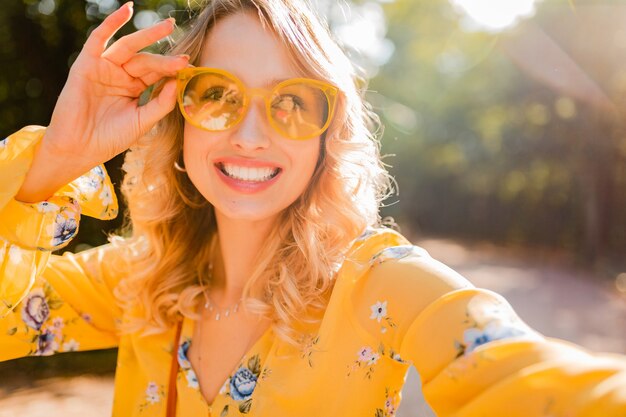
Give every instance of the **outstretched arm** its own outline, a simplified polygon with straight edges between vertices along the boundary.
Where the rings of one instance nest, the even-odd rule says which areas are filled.
[[[490,291],[476,288],[454,271],[433,259],[423,250],[413,246],[396,234],[388,240],[396,245],[385,248],[372,257],[369,270],[354,287],[353,300],[356,313],[363,327],[373,336],[380,340],[385,351],[392,351],[395,359],[413,364],[421,375],[425,397],[438,417],[524,416],[529,417],[567,416],[572,417],[618,417],[626,415],[626,358],[618,355],[590,353],[571,343],[545,337],[531,329],[518,317],[505,299]]]

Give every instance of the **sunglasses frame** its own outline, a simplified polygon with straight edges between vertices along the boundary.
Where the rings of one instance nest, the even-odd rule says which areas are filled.
[[[253,97],[258,95],[263,97],[265,105],[266,115],[269,122],[273,129],[285,137],[292,140],[306,140],[319,136],[327,130],[332,120],[336,105],[339,89],[333,85],[321,80],[306,78],[295,78],[282,81],[270,89],[254,88],[249,88],[237,77],[233,74],[225,70],[215,68],[203,67],[188,67],[177,72],[177,101],[181,113],[187,122],[200,129],[213,132],[221,131],[225,131],[232,128],[241,122],[247,114]],[[226,77],[235,83],[243,94],[243,99],[242,110],[237,120],[230,126],[225,129],[209,129],[195,122],[186,113],[184,106],[184,92],[187,85],[192,78],[202,73],[213,73]],[[300,83],[303,83],[317,87],[323,92],[327,100],[328,106],[327,110],[328,114],[326,122],[318,131],[303,137],[299,137],[295,138],[290,136],[283,130],[278,125],[271,115],[271,94],[281,88]]]

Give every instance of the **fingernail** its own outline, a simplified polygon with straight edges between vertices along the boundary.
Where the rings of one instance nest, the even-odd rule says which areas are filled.
[[[132,10],[134,5],[133,2],[134,1],[129,1],[123,6],[125,6]]]
[[[190,59],[190,55],[188,54],[181,54],[177,55],[179,58],[183,58],[188,60]]]
[[[170,21],[173,25],[177,22],[176,21],[174,17],[170,17],[164,20]]]

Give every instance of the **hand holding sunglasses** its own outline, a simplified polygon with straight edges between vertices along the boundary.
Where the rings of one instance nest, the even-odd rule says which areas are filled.
[[[176,82],[172,80],[165,84],[159,96],[143,106],[138,106],[138,98],[147,87],[166,77],[174,77],[177,71],[188,66],[188,56],[167,56],[138,52],[153,43],[170,35],[174,28],[174,22],[169,19],[122,37],[107,48],[110,39],[131,19],[133,12],[132,3],[128,3],[107,17],[89,36],[81,52],[72,66],[66,83],[55,106],[50,123],[23,185],[17,196],[19,201],[31,202],[44,200],[60,187],[127,149],[176,106],[175,90]]]

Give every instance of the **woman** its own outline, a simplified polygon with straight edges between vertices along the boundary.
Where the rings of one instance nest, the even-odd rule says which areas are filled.
[[[622,358],[596,357],[564,343],[546,340],[523,324],[501,297],[472,285],[391,230],[380,227],[377,210],[389,180],[379,160],[377,144],[368,130],[369,115],[360,96],[349,62],[305,4],[286,0],[213,0],[205,7],[187,33],[166,57],[137,52],[173,32],[172,20],[124,37],[106,48],[108,40],[133,14],[129,3],[108,17],[90,36],[69,75],[48,128],[28,127],[2,142],[2,278],[0,289],[3,306],[0,334],[2,359],[119,346],[113,415],[118,416],[252,415],[257,416],[392,416],[396,411],[408,366],[414,365],[422,376],[426,397],[438,416],[617,416],[626,413],[626,363]],[[49,251],[65,246],[76,232],[80,213],[101,218],[115,217],[117,206],[109,179],[100,164],[129,147],[123,191],[129,205],[133,235],[76,255],[51,256]],[[137,99],[147,85],[160,84],[151,102],[138,108]]]

